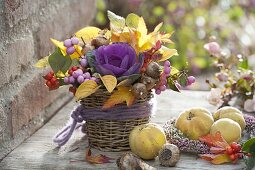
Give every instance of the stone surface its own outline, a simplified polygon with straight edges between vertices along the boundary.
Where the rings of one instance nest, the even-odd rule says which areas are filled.
[[[84,161],[86,147],[88,147],[87,139],[85,135],[80,132],[81,131],[76,130],[69,142],[64,146],[60,148],[52,143],[52,137],[65,125],[69,118],[67,113],[71,111],[76,104],[75,102],[71,102],[62,109],[44,126],[12,152],[0,163],[0,169],[6,170],[41,169],[56,169],[61,170],[68,169],[77,170],[100,169],[111,170],[118,169],[115,163],[116,160],[123,152],[101,152],[95,149],[92,149],[92,154],[103,154],[114,159],[112,163],[97,165],[90,164]],[[205,99],[208,92],[194,91],[183,91],[182,93],[178,93],[167,90],[167,91],[156,97],[157,105],[153,119],[152,117],[152,122],[156,122],[162,126],[165,122],[173,117],[175,117],[184,109],[191,107],[204,107],[214,112],[216,109],[207,103]],[[232,165],[233,164],[213,165],[208,162],[198,158],[196,155],[186,154],[182,153],[181,158],[177,165],[171,169],[181,170],[182,169],[200,169],[206,170],[213,169],[236,170],[245,169],[245,164],[241,160],[238,164]],[[146,162],[158,169],[170,169],[167,167],[163,167],[159,165],[158,159]]]
[[[1,104],[0,107],[0,126],[1,124],[0,129],[0,137],[2,135],[5,130],[7,126],[7,117]]]
[[[18,93],[12,97],[12,99],[10,102],[10,113],[12,116],[12,135],[16,135],[17,131],[21,129],[23,125],[24,126],[28,125],[28,124],[33,118],[37,114],[43,111],[45,107],[47,107],[50,103],[54,103],[59,94],[65,95],[63,94],[68,94],[68,89],[61,89],[54,92],[50,92],[46,86],[45,88],[44,81],[41,74],[40,74],[36,76],[32,79],[33,80],[28,81],[26,85],[20,89]]]
[[[35,54],[34,47],[34,43],[31,31],[30,34],[22,35],[16,39],[7,43],[6,45],[6,49],[2,52],[0,52],[1,57],[0,60],[0,70],[1,74],[0,79],[0,87],[5,84],[5,85],[14,80],[18,78],[29,65],[33,58]]]
[[[69,93],[67,89],[63,89],[53,92],[48,91],[41,76],[50,70],[40,71],[33,67],[37,60],[50,53],[54,46],[49,40],[50,36],[60,40],[72,35],[73,32],[89,24],[95,13],[95,1],[91,0],[29,0],[2,0],[0,4],[0,70],[1,74],[0,79],[0,160],[4,157],[45,123],[62,105],[62,104],[70,99]]]
[[[77,31],[88,24],[91,19],[93,19],[95,10],[93,7],[94,0],[79,1],[81,0],[71,0],[73,1],[68,1],[67,0],[66,5],[62,5],[58,8],[58,12],[56,11],[51,11],[56,13],[54,18],[50,16],[46,16],[44,17],[40,20],[41,24],[36,35],[36,39],[38,40],[37,45],[38,45],[39,53],[38,57],[41,58],[49,54],[49,52],[54,50],[55,48],[50,41],[50,38],[53,38],[62,41],[71,36]],[[45,15],[44,14],[49,11],[43,10],[42,11],[42,15]],[[76,5],[80,7],[78,8],[73,9]],[[59,33],[61,29],[61,34],[59,34]],[[63,3],[61,0],[61,4]]]

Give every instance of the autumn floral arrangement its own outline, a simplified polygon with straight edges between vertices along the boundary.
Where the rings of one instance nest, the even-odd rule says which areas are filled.
[[[85,120],[86,124],[85,130],[89,136],[89,140],[90,144],[94,143],[94,148],[101,142],[93,136],[110,135],[104,138],[112,138],[112,136],[121,136],[120,142],[123,141],[124,130],[130,131],[133,127],[123,128],[123,121],[127,119],[130,121],[127,124],[137,125],[147,123],[151,113],[152,106],[148,102],[152,97],[153,91],[158,95],[168,87],[176,91],[180,90],[181,86],[188,86],[195,82],[194,76],[188,76],[186,71],[179,71],[171,65],[168,59],[177,54],[177,50],[166,47],[166,43],[173,43],[170,39],[171,34],[160,32],[162,23],[158,24],[152,32],[148,33],[144,19],[132,13],[125,18],[108,11],[108,17],[110,21],[110,30],[106,29],[102,30],[98,28],[89,26],[80,30],[70,37],[62,42],[54,39],[50,39],[56,47],[55,51],[48,56],[38,61],[35,66],[43,68],[49,65],[52,70],[44,76],[46,86],[51,90],[57,89],[63,86],[69,86],[69,91],[73,93],[77,101],[81,101],[81,105],[76,108],[71,114],[71,122],[54,138],[54,142],[61,146],[67,142],[75,128]],[[117,126],[115,129],[117,134],[111,134],[114,130],[109,130],[108,126]],[[102,124],[96,125],[106,119],[110,124],[103,126]],[[95,126],[108,131],[103,133],[97,134],[100,130],[96,129]],[[115,146],[112,146],[113,142],[109,141],[109,148],[118,151]],[[128,146],[128,140],[124,147]],[[127,106],[123,105],[125,101]]]
[[[255,96],[254,98],[255,83],[254,70],[249,62],[248,58],[240,54],[234,55],[228,49],[229,53],[226,53],[215,40],[213,40],[205,45],[204,48],[209,52],[211,56],[214,60],[214,65],[219,71],[215,75],[215,81],[207,80],[207,82],[211,88],[211,92],[208,97],[209,103],[216,106],[221,107],[229,105],[233,105],[242,109],[247,112],[255,112]],[[252,55],[250,58],[252,59]]]
[[[236,108],[228,106],[225,106],[213,113],[213,114],[204,108],[190,108],[180,113],[178,117],[167,121],[163,127],[168,141],[178,147],[181,152],[196,154],[201,158],[217,165],[219,164],[230,163],[237,164],[241,160],[245,161],[247,169],[252,169],[255,165],[255,118],[252,116],[243,114],[241,111]]]

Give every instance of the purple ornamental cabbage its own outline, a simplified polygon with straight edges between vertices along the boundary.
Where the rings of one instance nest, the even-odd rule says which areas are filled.
[[[113,75],[117,77],[126,76],[133,74],[138,73],[142,65],[142,62],[137,62],[136,59],[136,53],[135,51],[129,44],[125,43],[116,43],[109,45],[105,46],[101,46],[97,49],[94,51],[95,59],[95,65],[96,71],[102,75]]]

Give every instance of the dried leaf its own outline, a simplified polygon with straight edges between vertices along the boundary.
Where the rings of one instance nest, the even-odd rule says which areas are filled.
[[[128,107],[132,105],[134,103],[135,99],[135,97],[131,91],[129,87],[119,86],[117,91],[112,94],[108,100],[104,103],[103,108],[104,109],[108,109],[116,105],[116,104],[120,104],[121,103],[126,102]]]
[[[216,154],[223,154],[224,153],[226,149],[221,147],[211,147],[210,150],[211,153]]]
[[[200,154],[202,155],[198,155],[203,159],[208,161],[212,161],[216,156],[215,154]]]
[[[43,58],[38,61],[34,66],[37,68],[44,68],[48,66],[49,66],[49,64],[48,60],[49,56],[47,56]]]
[[[221,154],[217,155],[211,162],[214,164],[218,164],[216,165],[221,164],[231,162],[231,160],[227,154]]]
[[[102,77],[100,75],[100,78],[102,81],[104,85],[108,91],[109,92],[111,93],[113,91],[117,84],[117,80],[115,76],[110,75],[106,75]]]
[[[86,155],[85,157],[86,161],[92,164],[99,164],[108,163],[112,163],[109,161],[114,159],[112,158],[110,158],[104,155],[101,155],[91,156],[92,154],[90,149],[88,148],[86,151]]]
[[[200,137],[199,140],[206,143],[209,147],[216,146],[225,148],[230,145],[224,140],[225,139],[221,136],[220,132],[216,132],[215,135],[212,135],[210,134]]]
[[[81,99],[87,97],[92,94],[96,92],[100,87],[101,86],[98,86],[96,82],[92,80],[89,80],[83,83],[78,87],[76,92],[75,94],[76,100],[80,100]]]
[[[200,154],[202,155],[198,155],[203,159],[209,161],[214,164],[222,164],[224,163],[231,162],[231,161],[228,155],[226,154]]]

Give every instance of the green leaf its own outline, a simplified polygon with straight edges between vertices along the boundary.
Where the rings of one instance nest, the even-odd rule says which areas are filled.
[[[121,82],[116,86],[130,86],[131,85],[137,80],[141,77],[141,74],[131,74],[133,75],[119,77],[117,80],[119,81],[117,82]]]
[[[187,84],[187,76],[184,74],[182,74],[179,78],[180,85],[182,86],[186,86]]]
[[[168,82],[169,88],[173,90],[173,91],[180,92],[180,91],[177,87],[175,83],[170,76],[167,80]]]
[[[95,72],[95,57],[92,53],[92,51],[90,51],[86,53],[86,55],[89,67],[90,67],[92,72]]]
[[[110,21],[110,25],[111,29],[115,30],[116,31],[122,31],[125,26],[125,19],[123,17],[119,16],[108,10],[107,12],[108,18]]]
[[[171,73],[169,74],[174,75],[179,73],[179,70],[176,68],[172,66],[171,67]]]
[[[60,70],[62,73],[66,73],[66,72],[70,67],[72,63],[72,61],[70,57],[70,56],[66,55],[68,56],[63,56],[63,54],[62,54],[60,49],[58,48],[56,48],[55,52],[49,56],[48,61],[51,67],[54,72],[54,73],[58,73]]]
[[[133,28],[137,28],[139,23],[139,18],[141,18],[137,15],[133,13],[130,13],[126,18],[126,25],[129,27]]]
[[[247,92],[251,92],[251,87],[247,81],[244,79],[242,78],[238,80],[237,83],[237,88],[240,88],[240,90],[245,90]]]
[[[242,62],[241,60],[238,66],[238,68],[241,68],[246,70],[250,68],[249,67],[248,60],[247,59],[243,59]]]
[[[254,155],[255,153],[255,137],[253,138],[252,138],[248,140],[243,144],[242,149],[242,150],[252,154]]]

